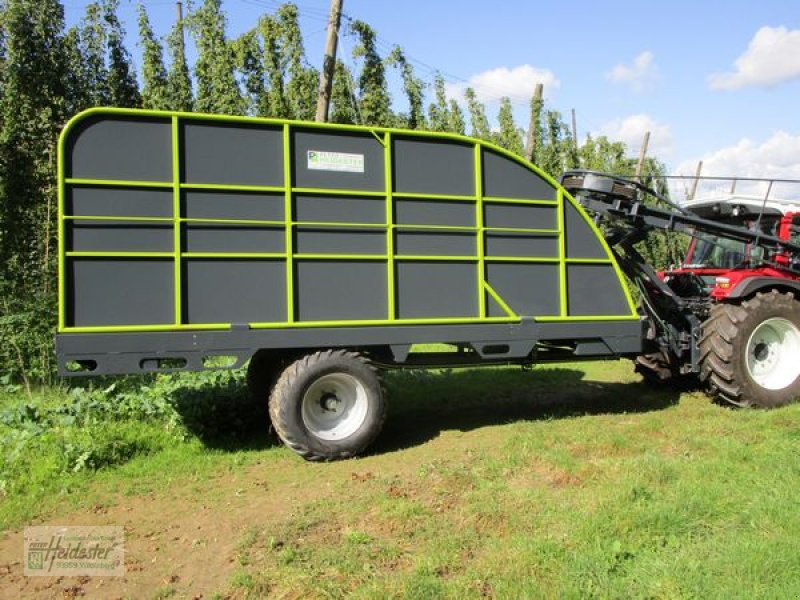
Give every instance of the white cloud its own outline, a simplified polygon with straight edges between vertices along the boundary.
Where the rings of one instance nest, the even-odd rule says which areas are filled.
[[[632,90],[638,94],[651,89],[657,77],[657,68],[654,62],[654,56],[652,52],[648,51],[644,51],[634,58],[633,64],[629,66],[622,64],[616,65],[611,71],[606,74],[606,78],[611,82],[618,83],[629,84]]]
[[[716,90],[734,90],[746,87],[771,87],[792,79],[800,78],[800,30],[790,30],[783,26],[774,28],[766,26],[759,29],[750,42],[747,49],[735,62],[734,72],[712,74],[709,78],[709,88]]]
[[[793,135],[784,131],[778,131],[761,144],[745,137],[732,146],[719,149],[702,157],[703,164],[702,175],[721,177],[748,177],[753,178],[800,179],[800,134]],[[773,198],[800,198],[800,184],[776,183],[770,193]],[[737,192],[759,195],[765,193],[768,183],[748,184],[742,182],[737,184]],[[728,191],[731,185],[731,181],[702,183],[697,195],[716,191]],[[675,171],[675,175],[694,175],[699,159],[681,162]]]
[[[637,155],[642,145],[645,132],[650,131],[650,137],[647,156],[654,156],[661,159],[668,157],[673,152],[673,137],[670,126],[656,121],[648,115],[644,114],[630,115],[623,119],[617,119],[609,122],[600,127],[599,131],[592,134],[606,137],[613,141],[620,141],[626,144],[631,155]]]
[[[500,67],[472,75],[466,83],[447,84],[446,89],[448,96],[462,101],[465,89],[472,86],[481,102],[490,102],[498,100],[504,96],[508,96],[512,102],[528,101],[532,97],[536,83],[543,83],[545,93],[560,86],[560,82],[552,71],[525,64],[511,68]]]

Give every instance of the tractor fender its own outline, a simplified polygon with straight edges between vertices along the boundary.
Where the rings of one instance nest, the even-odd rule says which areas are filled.
[[[738,285],[727,295],[726,299],[741,299],[746,298],[760,291],[775,289],[793,292],[796,297],[800,298],[800,281],[776,277],[752,277],[743,281]]]

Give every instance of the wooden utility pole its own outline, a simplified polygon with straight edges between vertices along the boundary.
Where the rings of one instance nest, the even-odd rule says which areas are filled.
[[[527,147],[526,156],[529,161],[533,160],[535,153],[537,141],[536,136],[541,115],[543,91],[543,84],[537,83],[535,87],[532,102],[532,108],[527,137]]]
[[[644,135],[639,157],[636,168],[635,175],[637,181],[641,182],[641,175],[643,170],[644,164],[648,149],[650,136],[650,131],[646,131]]]
[[[698,162],[696,173],[692,187],[692,189],[689,195],[688,200],[694,199],[696,194],[703,166],[703,162],[702,160]]]
[[[331,0],[330,10],[323,67],[321,71],[316,113],[316,122],[328,122],[330,100],[335,68],[338,34],[341,18],[343,0]]]
[[[571,109],[572,125],[572,130],[573,146],[575,151],[577,152],[578,148],[577,128],[576,123],[576,113],[575,108]]]

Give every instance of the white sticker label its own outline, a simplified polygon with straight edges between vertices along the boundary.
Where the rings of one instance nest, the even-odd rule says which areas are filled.
[[[364,173],[364,155],[312,150],[307,151],[308,165],[308,169],[313,170],[317,170],[360,173]]]

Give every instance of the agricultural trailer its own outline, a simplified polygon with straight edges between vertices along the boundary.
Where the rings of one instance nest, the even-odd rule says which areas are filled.
[[[272,425],[284,443],[310,461],[354,457],[377,437],[387,413],[379,370],[552,362],[641,356],[678,339],[682,371],[700,372],[700,322],[668,333],[649,311],[637,309],[624,279],[633,258],[612,248],[581,204],[560,184],[529,163],[489,143],[457,135],[240,117],[99,108],[80,113],[66,125],[59,142],[59,319],[56,346],[61,375],[108,375],[243,367],[249,359],[248,384],[268,404]],[[575,192],[607,208],[619,198],[576,186]],[[417,344],[447,344],[451,352],[413,352]]]

